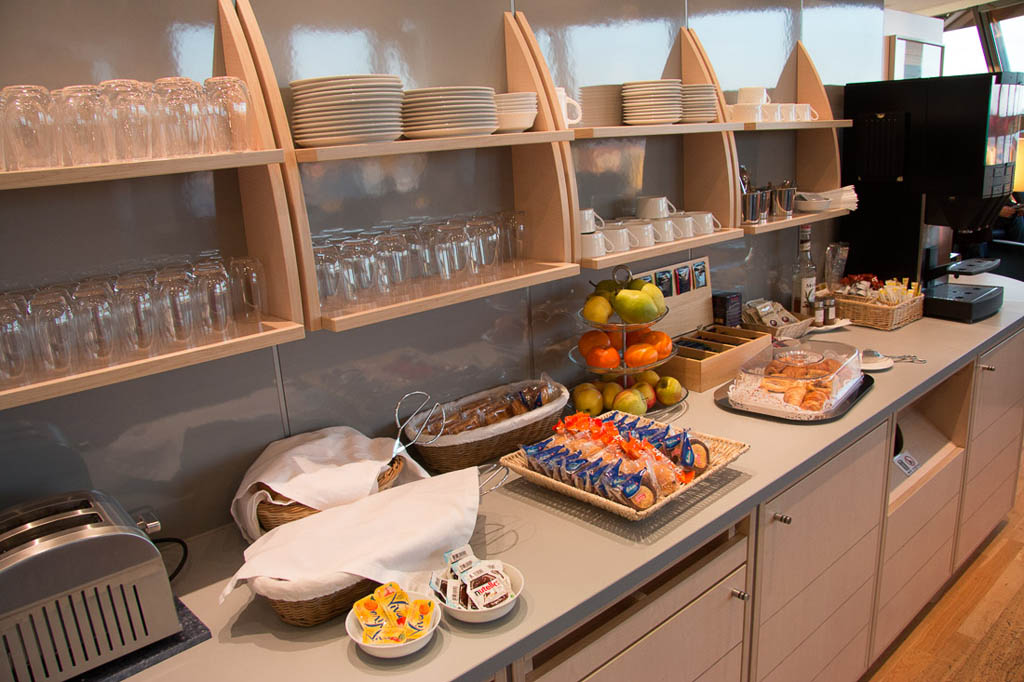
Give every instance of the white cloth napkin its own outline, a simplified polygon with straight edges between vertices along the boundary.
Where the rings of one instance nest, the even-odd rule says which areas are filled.
[[[329,594],[347,583],[350,574],[381,582],[395,580],[408,590],[422,589],[431,570],[442,566],[443,552],[468,542],[475,527],[479,501],[479,477],[475,466],[387,490],[344,506],[330,508],[319,513],[278,527],[263,536],[245,550],[245,562],[228,583],[221,595],[221,601],[244,580],[255,579],[257,592],[276,599],[301,600]]]
[[[250,467],[237,490],[231,506],[231,513],[245,538],[251,543],[262,534],[256,514],[257,506],[262,501],[273,502],[269,493],[256,487],[260,482],[289,499],[319,510],[347,504],[377,492],[376,477],[383,471],[393,454],[394,440],[389,438],[370,439],[351,427],[330,427],[321,430],[300,434],[271,443]],[[395,486],[428,477],[427,472],[407,455],[403,449],[399,454],[405,461],[402,469]]]

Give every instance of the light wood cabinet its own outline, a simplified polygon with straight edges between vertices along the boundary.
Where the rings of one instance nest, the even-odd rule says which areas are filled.
[[[888,457],[889,433],[887,422],[881,424],[799,482],[759,508],[760,537],[755,585],[756,638],[752,679],[759,680],[812,680],[842,654],[857,658],[846,649],[870,623]],[[866,639],[860,653],[859,674],[867,664]]]

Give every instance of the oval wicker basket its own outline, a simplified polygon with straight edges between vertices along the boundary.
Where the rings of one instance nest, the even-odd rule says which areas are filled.
[[[416,443],[415,447],[425,463],[438,472],[445,473],[477,465],[516,450],[523,444],[530,444],[547,436],[561,417],[563,409],[570,397],[566,387],[556,383],[559,395],[546,404],[516,417],[451,436],[441,436],[431,443]],[[536,383],[532,380],[494,387],[444,404],[446,414],[460,406],[480,400],[494,394],[505,394]],[[412,440],[425,415],[409,423],[405,430],[407,439]]]

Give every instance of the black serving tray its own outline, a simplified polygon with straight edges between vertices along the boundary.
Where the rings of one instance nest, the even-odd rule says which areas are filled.
[[[725,384],[715,391],[714,398],[715,404],[727,411],[771,420],[797,424],[817,424],[830,422],[842,418],[871,388],[874,384],[874,376],[862,374],[860,384],[837,405],[827,412],[823,412],[820,418],[804,419],[792,419],[763,413],[735,406],[730,403],[728,397],[728,390],[732,382]]]

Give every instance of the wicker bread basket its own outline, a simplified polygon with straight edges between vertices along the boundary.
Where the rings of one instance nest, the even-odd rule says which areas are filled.
[[[837,316],[841,318],[849,318],[854,325],[864,326],[882,330],[894,330],[922,318],[924,295],[919,295],[909,300],[894,306],[865,301],[860,297],[836,294]]]
[[[521,415],[490,425],[470,430],[451,436],[442,435],[431,443],[419,442],[414,446],[426,464],[435,470],[444,473],[477,465],[515,450],[521,445],[535,442],[550,434],[551,430],[561,417],[563,409],[569,398],[569,391],[560,384],[555,384],[559,394],[546,404]],[[525,381],[500,386],[476,393],[444,405],[446,415],[450,414],[462,406],[495,395],[501,395],[519,390],[537,382]],[[405,430],[408,439],[412,440],[425,415],[409,423]],[[424,435],[423,440],[429,440],[429,436]]]
[[[806,334],[806,333],[814,321],[813,316],[803,316],[799,313],[789,313],[799,320],[799,321],[778,327],[773,327],[761,324],[742,322],[741,326],[746,329],[768,333],[774,337],[789,338],[799,338]]]

